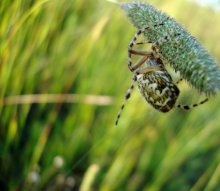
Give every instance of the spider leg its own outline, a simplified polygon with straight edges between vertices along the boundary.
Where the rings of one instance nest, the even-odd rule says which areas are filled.
[[[177,107],[185,110],[188,110],[193,109],[193,108],[203,104],[208,101],[208,98],[207,98],[202,101],[198,103],[191,105],[183,105],[179,104],[175,106]]]
[[[136,50],[132,49],[128,51],[130,52],[128,53],[136,55],[145,56],[152,57],[153,56],[151,51],[150,51]],[[131,57],[130,58],[131,60]]]
[[[136,50],[130,50],[129,52],[130,56],[128,58],[128,67],[132,73],[134,71],[143,64],[144,64],[147,59],[153,56],[152,52],[148,51]],[[137,61],[138,62],[133,65],[135,66],[132,66],[132,64],[131,53],[135,55],[139,55],[144,56],[143,58]]]
[[[127,101],[130,97],[134,87],[134,84],[137,80],[137,75],[145,73],[153,72],[154,71],[161,70],[161,68],[156,66],[149,66],[151,67],[146,67],[142,69],[140,69],[136,71],[132,81],[129,89],[128,89],[124,99],[123,104],[122,104],[117,116],[115,123],[116,127],[117,125],[119,120],[122,112],[125,106]]]
[[[161,70],[159,71],[163,70],[164,70],[164,69],[158,66],[148,66],[142,69],[137,70],[136,73],[137,74],[143,74],[156,71]]]
[[[124,108],[127,101],[130,97],[134,87],[134,84],[137,80],[137,75],[135,72],[135,74],[132,81],[130,86],[129,89],[128,89],[124,99],[123,104],[122,104],[120,109],[117,115],[116,121],[115,122],[116,127],[117,125],[119,120],[122,112]]]
[[[147,51],[135,50],[132,49],[134,45],[139,44],[137,45],[142,44],[146,43],[144,42],[138,42],[138,43],[136,42],[138,37],[144,32],[147,30],[150,30],[151,28],[163,25],[161,22],[160,24],[156,24],[151,27],[146,27],[142,29],[138,30],[138,31],[135,35],[132,40],[129,44],[128,49],[128,67],[132,73],[135,69],[132,66],[132,60],[131,58],[132,54],[138,55],[142,55],[150,57],[152,56],[152,52],[151,51]],[[150,41],[149,43],[151,43]]]
[[[145,62],[149,57],[150,56],[145,56],[143,57],[134,64],[134,66],[132,66],[132,71],[136,70],[138,68],[145,63]]]
[[[149,43],[153,43],[150,41],[144,41],[142,42],[137,42],[136,45],[141,45]]]
[[[174,34],[167,35],[158,39],[157,41],[153,43],[151,48],[154,55],[156,58],[158,55],[156,47],[157,49],[157,47],[165,42],[167,42],[173,39],[174,38],[179,37],[177,36],[181,35],[181,33],[172,33]]]

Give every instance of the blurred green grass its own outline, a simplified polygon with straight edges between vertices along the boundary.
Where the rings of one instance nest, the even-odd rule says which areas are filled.
[[[1,50],[0,61],[0,93],[1,97],[0,112],[0,183],[2,190],[142,190],[220,190],[220,173],[219,169],[220,145],[220,126],[218,118],[220,112],[219,108],[220,100],[219,96],[213,97],[207,104],[188,112],[176,109],[167,114],[162,114],[152,109],[140,95],[136,88],[123,113],[117,128],[114,127],[114,121],[125,93],[131,81],[132,75],[128,70],[126,65],[127,57],[127,46],[136,31],[131,25],[123,13],[117,5],[102,0],[90,1],[75,0],[71,1],[46,0],[32,1],[10,1],[2,0],[0,4],[0,16],[1,20],[0,37]],[[186,26],[189,31],[200,40],[207,49],[216,59],[220,63],[219,47],[220,39],[220,13],[185,1],[156,0],[151,3],[170,14]],[[101,99],[98,96],[92,105],[82,99],[67,103],[58,100],[53,103],[47,97],[48,103],[18,104],[22,100],[17,99],[17,105],[4,102],[6,97],[33,94],[45,94],[101,95],[110,96],[114,102],[102,106],[95,104]],[[179,102],[184,103],[194,103],[203,98],[184,83],[180,85],[181,95]]]

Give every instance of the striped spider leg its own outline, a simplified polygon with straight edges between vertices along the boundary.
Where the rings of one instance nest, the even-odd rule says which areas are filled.
[[[153,43],[150,51],[137,50],[133,49],[134,45],[144,44],[142,42],[138,43],[136,41],[138,36],[145,31],[149,29],[149,27],[147,27],[142,30],[139,30],[136,34],[133,39],[129,44],[128,49],[128,67],[130,71],[135,72],[131,85],[127,92],[122,105],[116,119],[115,125],[117,125],[122,112],[128,99],[130,98],[135,82],[138,82],[138,87],[141,93],[147,102],[156,109],[162,112],[166,112],[170,111],[174,107],[181,108],[187,110],[198,106],[204,103],[209,100],[207,98],[199,103],[191,105],[187,105],[175,104],[180,92],[178,88],[174,82],[173,82],[172,78],[166,69],[162,61],[157,53],[156,47],[162,43],[163,43],[180,34],[178,34],[171,36],[166,36]],[[143,57],[132,66],[132,55],[142,56]],[[177,82],[179,83],[182,79]]]

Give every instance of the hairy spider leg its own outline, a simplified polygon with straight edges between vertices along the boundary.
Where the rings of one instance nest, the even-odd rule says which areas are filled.
[[[185,110],[189,110],[201,105],[205,103],[210,99],[206,98],[205,99],[198,103],[190,105],[177,104],[175,107],[180,108]],[[178,84],[182,81],[183,81],[183,78],[181,78],[175,83]]]
[[[150,26],[139,30],[138,31],[134,36],[132,40],[129,44],[128,49],[128,67],[132,73],[134,71],[139,67],[140,67],[140,65],[136,65],[132,66],[132,54],[138,55],[149,56],[147,57],[152,57],[152,55],[153,55],[151,51],[134,50],[132,49],[134,45],[144,44],[146,42],[138,42],[138,43],[136,42],[138,37],[144,32],[147,30],[151,30],[149,29],[156,27],[161,26],[164,24],[163,23],[157,24],[156,24],[151,27]],[[150,41],[147,43],[151,43]]]
[[[137,42],[136,42],[138,38],[141,34],[147,30],[150,30],[152,27],[145,27],[145,28],[138,30],[138,31],[134,36],[132,40],[129,44],[128,49],[128,67],[132,72],[134,71],[141,66],[144,62],[139,62],[132,66],[132,54],[136,55],[145,56],[146,56],[145,59],[146,57],[145,62],[147,59],[148,58],[152,57],[156,58],[158,57],[156,47],[165,42],[168,41],[177,36],[181,34],[180,33],[176,33],[169,35],[167,35],[159,39],[155,42],[152,44],[151,51],[136,50],[132,49],[134,45],[140,45],[146,43],[152,43],[151,41]],[[153,27],[155,27],[161,26],[164,24],[162,23],[158,24],[153,25]]]
[[[177,36],[181,35],[181,33],[174,33],[170,34],[160,38],[151,45],[154,47],[156,47],[160,45],[165,42],[172,40],[174,38],[179,37]]]
[[[158,39],[158,40],[153,43],[152,42],[152,47],[151,47],[153,55],[155,56],[153,57],[158,57],[157,47],[165,42],[167,42],[173,39],[174,38],[178,37],[178,36],[182,34],[180,33],[173,33],[168,35],[167,35]]]
[[[117,116],[115,123],[115,125],[117,125],[120,118],[122,112],[125,106],[127,101],[130,97],[134,87],[134,85],[137,80],[137,75],[140,74],[161,70],[161,68],[156,66],[146,67],[142,69],[137,70],[141,65],[143,65],[149,57],[154,57],[154,54],[150,51],[136,50],[132,49],[134,45],[138,45],[146,43],[151,43],[150,41],[142,42],[136,42],[138,37],[139,36],[145,31],[151,29],[151,27],[146,27],[142,29],[141,29],[137,32],[132,40],[129,44],[128,49],[128,67],[132,72],[136,70],[136,72],[134,76],[131,84],[129,89],[128,89],[123,102]],[[132,66],[132,61],[131,56],[132,54],[137,55],[139,55],[144,56],[133,65],[135,66]],[[164,24],[157,24],[155,25],[152,26],[155,27],[163,25]]]
[[[153,72],[159,70],[161,70],[161,68],[156,66],[149,66],[151,67],[146,67],[142,69],[137,70],[134,75],[133,79],[129,88],[130,89],[128,89],[126,94],[122,105],[121,106],[116,119],[115,124],[117,126],[119,120],[122,112],[125,106],[128,99],[129,99],[134,88],[134,85],[137,80],[137,75],[145,73]]]
[[[175,106],[177,107],[185,110],[189,110],[201,105],[207,102],[208,100],[208,98],[207,98],[202,101],[198,103],[191,105],[185,105],[179,104]]]
[[[134,83],[137,81],[137,77],[136,72],[135,74],[132,81],[130,86],[129,89],[128,89],[124,99],[123,104],[122,104],[120,109],[117,115],[117,116],[115,123],[116,127],[117,125],[119,120],[122,112],[125,106],[127,101],[130,97],[131,96],[131,92],[132,92],[134,87]]]

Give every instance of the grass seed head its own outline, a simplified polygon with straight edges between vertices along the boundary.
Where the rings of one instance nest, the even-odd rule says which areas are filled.
[[[220,88],[220,72],[214,60],[210,55],[194,37],[182,26],[176,21],[170,17],[166,14],[158,10],[149,4],[141,2],[132,2],[128,3],[121,3],[121,6],[132,23],[137,29],[142,29],[146,27],[150,27],[161,23],[162,25],[155,27],[150,28],[150,30],[146,30],[144,34],[147,39],[152,42],[156,42],[157,40],[173,34],[181,34],[171,39],[161,44],[157,47],[160,57],[164,63],[169,64],[175,71],[179,71],[181,76],[185,79],[194,87],[200,92],[208,95],[212,95],[218,92]]]

